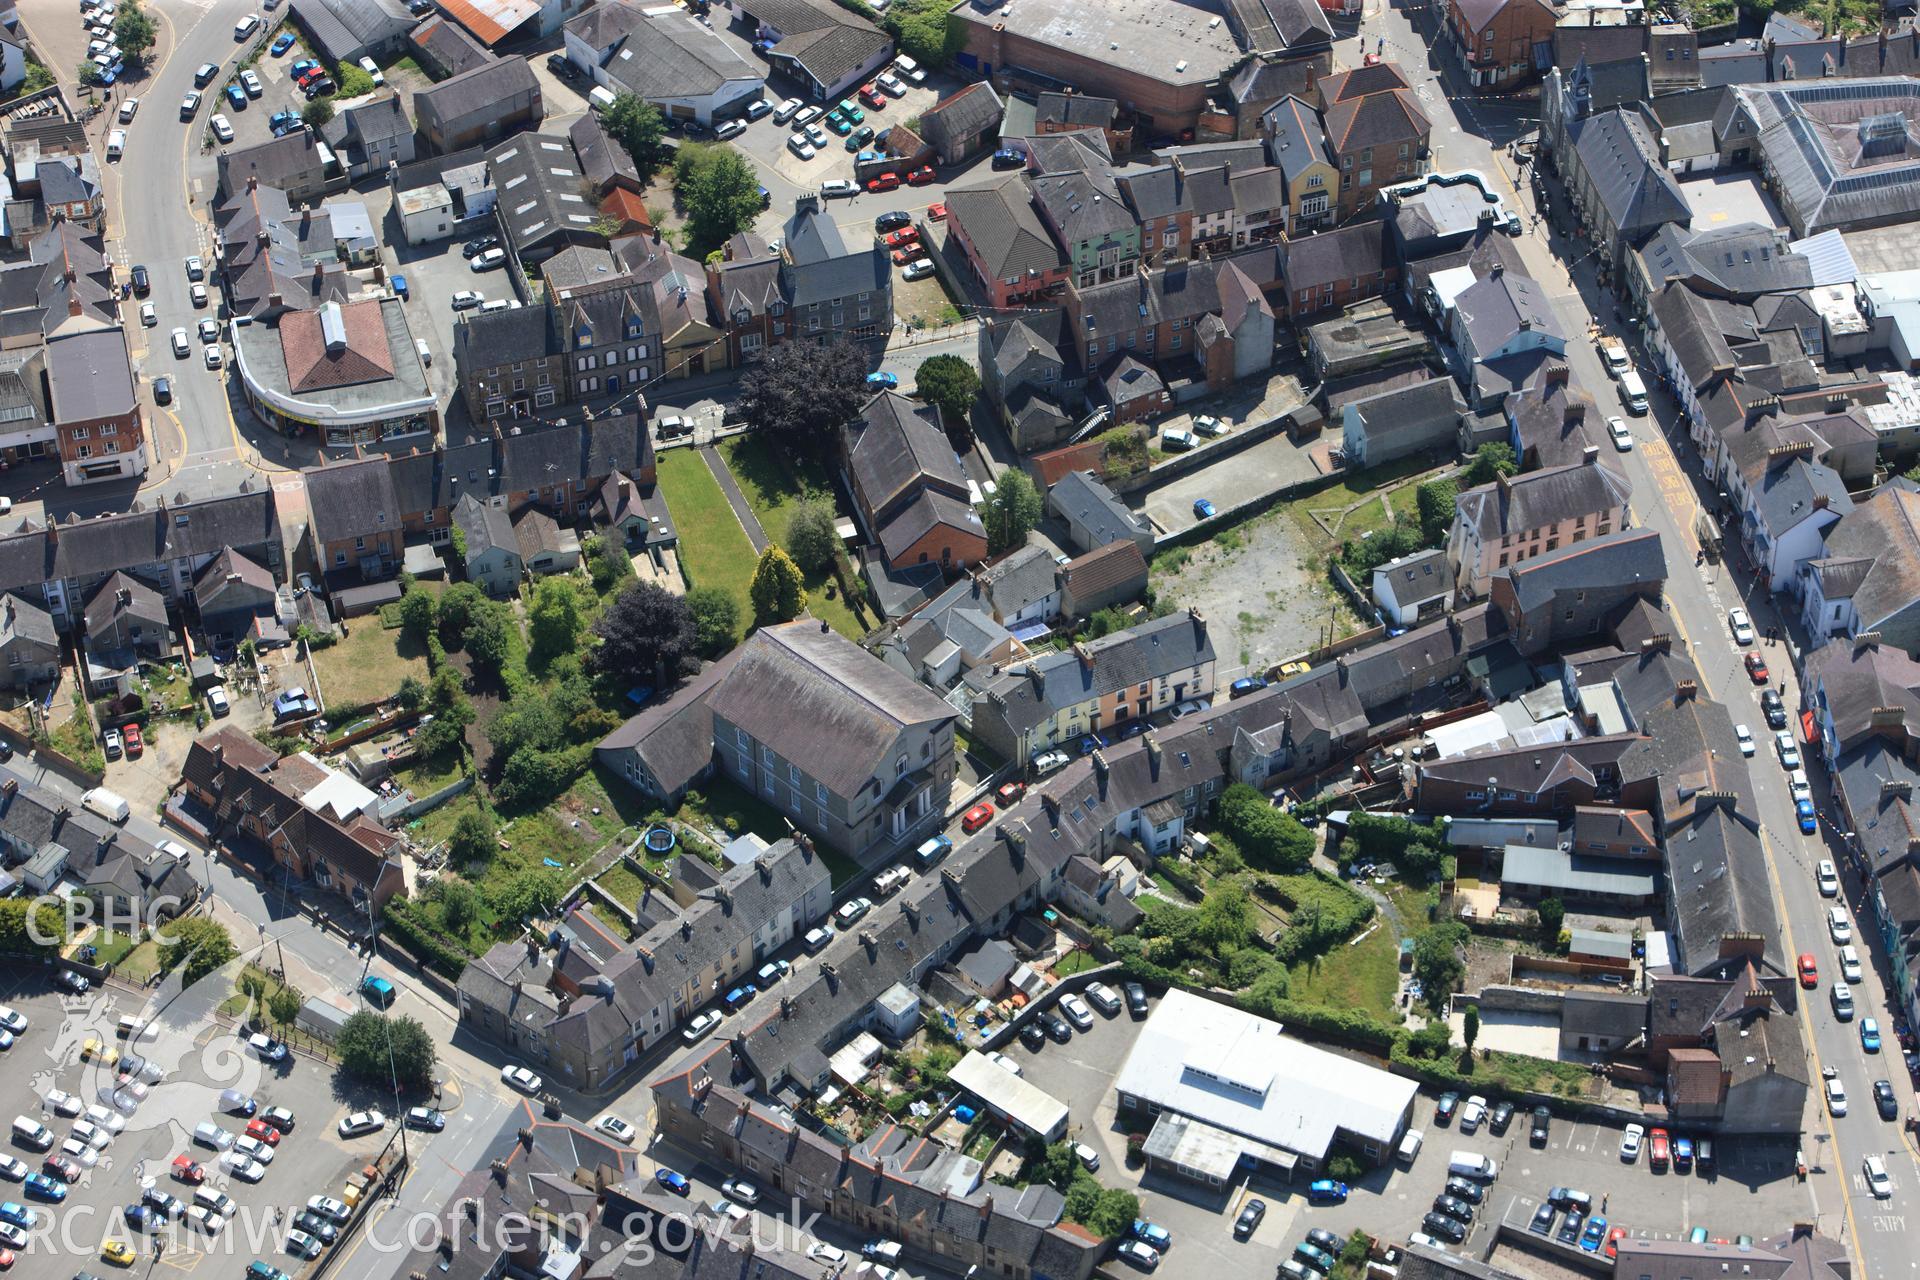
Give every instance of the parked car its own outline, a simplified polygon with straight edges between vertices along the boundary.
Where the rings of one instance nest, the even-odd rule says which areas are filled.
[[[1746,610],[1742,608],[1734,608],[1728,612],[1728,620],[1731,633],[1737,645],[1744,647],[1754,645],[1755,637],[1750,618]]]
[[[1314,1203],[1337,1204],[1345,1202],[1350,1194],[1350,1189],[1348,1183],[1327,1179],[1313,1181],[1309,1187],[1309,1200]]]
[[[1248,1239],[1256,1231],[1266,1212],[1267,1206],[1263,1200],[1255,1198],[1247,1201],[1236,1218],[1233,1228],[1233,1235],[1238,1239]]]
[[[1071,1040],[1072,1030],[1068,1023],[1057,1014],[1048,1011],[1040,1014],[1039,1019],[1049,1038],[1058,1043],[1065,1043]]]

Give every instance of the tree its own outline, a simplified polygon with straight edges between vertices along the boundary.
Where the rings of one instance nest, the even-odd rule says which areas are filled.
[[[1139,1202],[1136,1194],[1117,1188],[1100,1188],[1093,1204],[1084,1219],[1083,1225],[1104,1239],[1111,1239],[1126,1233],[1139,1216]]]
[[[1479,1035],[1481,1021],[1478,1006],[1470,1003],[1465,1009],[1463,1016],[1462,1036],[1464,1044],[1470,1055]]]
[[[1468,937],[1467,927],[1456,921],[1427,926],[1416,936],[1413,967],[1414,976],[1422,983],[1425,1001],[1435,1010],[1443,1008],[1465,974],[1465,964],[1461,951]]]
[[[1500,477],[1514,474],[1518,468],[1511,445],[1501,442],[1488,442],[1479,446],[1462,479],[1462,483],[1469,488],[1489,483]]]
[[[960,356],[945,354],[934,356],[922,363],[917,375],[916,392],[921,399],[935,406],[940,412],[951,437],[960,431],[955,443],[970,442],[972,435],[970,424],[972,408],[980,396],[981,381],[974,367]]]
[[[949,15],[951,5],[941,0],[898,0],[880,20],[880,25],[893,36],[899,49],[927,68],[937,70],[945,67],[965,44],[965,27]]]
[[[553,911],[565,886],[557,870],[541,867],[519,871],[501,883],[488,885],[482,892],[496,912],[506,920],[523,921]]]
[[[675,160],[675,187],[686,212],[693,256],[702,257],[707,249],[717,248],[738,232],[750,228],[762,209],[757,173],[737,149],[715,145],[682,145]]]
[[[499,847],[493,826],[483,811],[476,807],[467,809],[458,819],[449,837],[449,856],[456,865],[469,867],[489,861]]]
[[[154,22],[137,0],[130,0],[119,9],[113,25],[114,41],[129,59],[136,62],[142,61],[155,42],[156,34]]]
[[[468,628],[474,620],[490,603],[474,583],[458,583],[448,588],[439,599],[436,614],[439,637],[448,648],[458,648],[462,645]]]
[[[799,458],[825,458],[837,449],[839,432],[866,401],[867,355],[850,343],[838,341],[817,347],[802,343],[783,343],[774,347],[740,379],[740,392],[736,402],[744,420],[766,433],[778,447]]]
[[[531,662],[544,669],[559,655],[573,650],[585,625],[584,607],[578,588],[570,578],[552,576],[540,579],[528,605],[528,624]]]
[[[694,587],[685,594],[685,601],[694,624],[696,650],[704,655],[714,658],[732,648],[739,631],[739,611],[736,599],[721,587]]]
[[[1433,1059],[1445,1055],[1451,1047],[1451,1035],[1449,1025],[1444,1021],[1434,1021],[1410,1035],[1407,1045],[1409,1054],[1417,1058]]]
[[[1098,611],[1088,619],[1087,630],[1087,639],[1097,639],[1112,633],[1126,629],[1129,625],[1129,618],[1119,608],[1111,606]]]
[[[808,574],[826,573],[833,566],[838,539],[833,508],[825,500],[809,497],[796,504],[789,518],[786,546],[794,561]]]
[[[1315,845],[1314,835],[1290,815],[1274,807],[1258,789],[1243,783],[1233,783],[1222,794],[1216,811],[1220,825],[1250,863],[1265,870],[1290,874],[1303,870],[1309,865]]]
[[[283,1026],[288,1026],[294,1023],[304,1002],[304,997],[300,991],[288,985],[281,985],[268,995],[266,1004],[269,1016],[274,1023]]]
[[[424,645],[427,637],[434,633],[436,618],[436,605],[434,596],[425,590],[417,588],[406,593],[399,602],[398,610],[402,632]]]
[[[1229,878],[1215,881],[1210,887],[1200,906],[1193,911],[1191,921],[1194,939],[1216,954],[1226,948],[1235,948],[1245,945],[1252,935],[1251,908],[1246,888],[1240,880]]]
[[[807,596],[801,572],[787,553],[776,544],[770,544],[762,554],[750,583],[749,594],[759,625],[789,621],[798,616],[805,607]]]
[[[81,85],[89,88],[99,86],[102,81],[102,69],[96,64],[89,60],[78,64],[76,68],[76,78]]]
[[[447,930],[457,935],[464,935],[469,927],[479,916],[481,901],[477,890],[465,880],[443,875],[431,886],[430,897],[439,905],[442,923]]]
[[[1416,490],[1418,516],[1423,540],[1429,547],[1443,545],[1453,522],[1455,501],[1458,493],[1456,482],[1448,477],[1422,483]]]
[[[621,92],[615,96],[613,103],[603,111],[601,118],[605,131],[626,150],[639,173],[642,184],[650,180],[663,161],[662,143],[665,133],[665,121],[658,108],[628,92]]]
[[[237,957],[238,952],[225,925],[204,917],[184,917],[168,923],[160,938],[162,967],[169,972],[179,968],[183,987],[189,987]]]
[[[474,712],[462,686],[459,671],[444,662],[435,674],[429,688],[427,707],[434,717],[432,722],[423,726],[417,738],[419,750],[423,758],[430,758],[443,752],[464,749],[464,730],[474,721]]]
[[[323,127],[332,120],[334,113],[332,100],[326,96],[310,100],[301,111],[302,122],[311,128],[318,129]]]
[[[417,1020],[406,1015],[392,1017],[363,1009],[347,1017],[334,1041],[343,1071],[360,1080],[384,1084],[392,1079],[412,1091],[430,1086],[437,1055],[433,1039]]]
[[[48,68],[30,56],[26,60],[26,78],[19,91],[21,96],[30,95],[51,87],[56,81]]]
[[[548,750],[561,745],[565,734],[565,725],[559,710],[551,698],[530,698],[513,701],[500,711],[486,726],[487,735],[500,757],[510,757],[518,752]]]
[[[682,662],[694,647],[696,636],[691,612],[686,601],[651,581],[636,581],[624,589],[593,623],[592,631],[602,641],[589,657],[593,670],[621,681],[663,687],[677,676]]]
[[[514,625],[510,614],[504,606],[489,602],[487,606],[477,614],[465,635],[465,649],[472,661],[475,669],[498,677],[503,670],[511,648],[510,628]]]
[[[1040,520],[1044,506],[1043,498],[1024,471],[1010,468],[997,477],[996,492],[982,503],[982,516],[987,532],[989,555],[996,555],[1023,545],[1028,535]]]
[[[1565,907],[1563,901],[1557,897],[1548,897],[1541,900],[1537,908],[1539,924],[1539,936],[1542,942],[1549,946],[1556,944],[1565,917]]]
[[[406,712],[417,712],[425,704],[428,694],[428,686],[416,677],[410,675],[403,678],[396,695],[396,700]]]
[[[31,952],[51,953],[58,950],[68,937],[65,915],[60,906],[44,897],[0,899],[0,952],[16,954]]]

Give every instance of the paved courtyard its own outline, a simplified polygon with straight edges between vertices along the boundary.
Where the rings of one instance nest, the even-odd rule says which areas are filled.
[[[1785,226],[1774,203],[1761,186],[1757,174],[1747,170],[1682,179],[1678,184],[1693,214],[1692,226],[1700,231],[1746,223],[1755,223],[1770,227]]]

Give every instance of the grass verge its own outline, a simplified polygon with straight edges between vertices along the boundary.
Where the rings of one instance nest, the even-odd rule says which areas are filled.
[[[698,450],[680,449],[661,454],[658,463],[658,485],[681,537],[678,551],[690,585],[718,587],[736,598],[743,621],[753,617],[748,590],[757,560],[752,545]]]

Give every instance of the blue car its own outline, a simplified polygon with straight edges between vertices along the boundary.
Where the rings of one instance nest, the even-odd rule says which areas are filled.
[[[1196,516],[1201,519],[1210,519],[1215,515],[1216,511],[1215,505],[1208,499],[1202,498],[1194,500],[1193,507]]]
[[[64,1201],[68,1192],[68,1185],[41,1172],[29,1173],[25,1181],[25,1189],[27,1194],[32,1197],[56,1203]]]
[[[376,976],[368,976],[361,985],[361,992],[369,1002],[383,1009],[390,1006],[396,994],[396,989],[390,981]]]
[[[270,47],[270,55],[277,58],[285,54],[295,44],[295,35],[290,32],[285,32],[276,38]]]
[[[1145,1219],[1136,1219],[1132,1225],[1132,1233],[1135,1238],[1156,1249],[1165,1250],[1171,1243],[1170,1231],[1158,1224]]]
[[[32,1230],[37,1221],[37,1212],[16,1202],[6,1201],[0,1203],[0,1219],[25,1230]]]
[[[299,116],[290,110],[282,110],[273,114],[270,118],[269,124],[274,137],[281,137],[299,127],[301,123]]]
[[[1580,1247],[1587,1252],[1596,1252],[1607,1234],[1607,1220],[1603,1217],[1596,1215],[1589,1218],[1580,1238]]]
[[[876,390],[882,389],[889,390],[897,389],[898,379],[896,375],[890,372],[878,371],[867,375],[865,380],[868,388]]]
[[[1235,680],[1230,687],[1230,699],[1240,698],[1265,688],[1267,684],[1264,678],[1248,676]]]
[[[243,89],[237,84],[230,84],[225,91],[225,95],[232,107],[237,110],[244,110],[247,106],[249,101]]]
[[[310,59],[301,59],[290,65],[289,75],[296,80],[307,71],[320,69],[320,63]]]
[[[991,164],[993,169],[1001,169],[1021,167],[1026,163],[1026,153],[1020,149],[1010,147],[997,149],[993,154]]]
[[[729,991],[725,996],[724,1003],[729,1012],[735,1011],[755,997],[758,993],[758,989],[754,984],[748,983]]]
[[[1876,1019],[1869,1017],[1861,1020],[1859,1024],[1859,1033],[1863,1049],[1869,1053],[1878,1053],[1881,1048],[1881,1038]]]
[[[1089,756],[1096,750],[1102,749],[1111,745],[1111,741],[1106,735],[1099,733],[1091,733],[1082,737],[1077,745],[1081,756]]]
[[[1817,829],[1815,807],[1811,800],[1802,799],[1797,801],[1795,806],[1800,830],[1804,833],[1811,834],[1815,833]]]
[[[655,1178],[657,1183],[666,1189],[676,1194],[684,1196],[689,1194],[690,1184],[684,1176],[670,1169],[663,1167],[656,1171]]]
[[[1345,1202],[1349,1195],[1350,1189],[1347,1183],[1331,1180],[1318,1180],[1311,1183],[1309,1190],[1309,1198],[1311,1202],[1336,1204]]]

